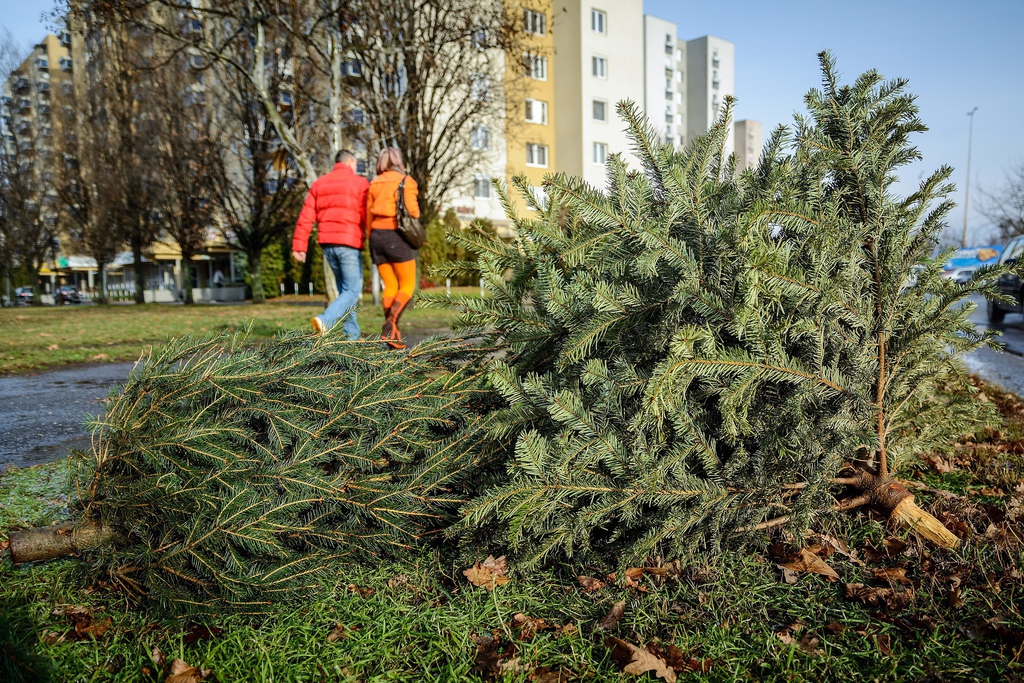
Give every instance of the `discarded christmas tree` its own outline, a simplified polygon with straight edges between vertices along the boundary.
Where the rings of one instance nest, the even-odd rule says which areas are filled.
[[[400,355],[375,343],[291,334],[252,350],[226,339],[178,340],[138,366],[95,427],[92,452],[80,459],[82,512],[75,524],[11,535],[12,558],[19,563],[78,551],[98,577],[130,593],[181,609],[262,611],[268,604],[308,592],[322,582],[324,573],[344,562],[398,554],[441,530],[465,496],[460,488],[474,472],[486,450],[477,446],[486,425],[487,396],[480,375],[481,352],[458,340],[427,341]]]
[[[489,373],[508,405],[496,416],[495,433],[515,443],[506,480],[482,492],[465,507],[460,533],[512,545],[523,567],[553,556],[638,563],[652,556],[685,560],[756,536],[755,531],[787,524],[799,533],[822,515],[866,504],[944,547],[958,540],[919,506],[893,476],[917,454],[944,447],[993,418],[974,400],[956,357],[991,341],[968,321],[967,294],[994,295],[999,269],[979,271],[967,286],[938,278],[945,256],[930,258],[944,225],[951,168],[941,168],[907,198],[896,194],[896,171],[920,157],[910,136],[925,129],[904,83],[868,72],[847,87],[836,84],[832,59],[821,54],[824,89],[807,94],[808,116],[773,134],[757,167],[737,174],[725,152],[731,102],[713,129],[682,154],[660,144],[630,103],[620,106],[644,169],[637,173],[613,156],[604,192],[559,174],[546,183],[549,205],[539,205],[522,178],[516,183],[534,216],[516,218],[517,239],[507,244],[472,233],[452,236],[477,253],[489,290],[488,298],[450,297],[464,311],[459,323],[465,331],[480,330],[509,352]],[[963,391],[939,400],[935,391],[952,382]]]

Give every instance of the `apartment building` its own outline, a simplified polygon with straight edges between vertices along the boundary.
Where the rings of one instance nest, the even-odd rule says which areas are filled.
[[[737,171],[742,171],[757,165],[762,149],[763,142],[761,122],[746,119],[735,122],[734,128]]]
[[[612,2],[584,0],[555,0],[552,9],[553,40],[554,112],[555,157],[559,160],[557,170],[580,177],[599,188],[606,185],[605,164],[610,154],[619,153],[632,165],[636,165],[624,127],[614,108],[619,101],[630,100],[639,104],[644,102],[643,0],[616,0]]]
[[[59,159],[58,152],[63,143],[68,143],[69,130],[65,123],[73,120],[74,85],[71,78],[70,35],[62,32],[60,36],[50,34],[34,47],[29,55],[0,87],[0,131],[7,156],[20,173],[26,174],[35,193],[34,200],[39,220],[54,224],[57,219],[56,200],[54,186]],[[53,243],[53,259],[62,259],[69,240],[63,235]]]
[[[710,35],[686,41],[687,114],[686,129],[686,143],[707,131],[716,119],[726,95],[735,95],[735,47],[731,42]],[[731,153],[733,149],[733,135],[731,130],[726,145],[726,152]]]
[[[686,57],[686,43],[677,38],[677,27],[675,23],[649,15],[644,15],[644,96],[643,105],[650,123],[658,132],[663,142],[681,147],[686,141],[687,104]]]

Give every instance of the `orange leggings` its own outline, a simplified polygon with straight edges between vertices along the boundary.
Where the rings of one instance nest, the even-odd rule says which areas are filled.
[[[382,303],[385,310],[390,309],[393,303],[398,302],[403,309],[405,305],[411,299],[415,290],[416,280],[416,264],[415,259],[399,263],[385,263],[377,266],[384,286],[383,299]]]

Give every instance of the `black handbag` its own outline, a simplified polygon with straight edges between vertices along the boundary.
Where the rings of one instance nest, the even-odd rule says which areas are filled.
[[[425,242],[425,231],[422,225],[418,219],[410,215],[406,206],[404,191],[405,181],[408,176],[404,176],[398,187],[396,201],[396,219],[398,231],[411,247],[417,250],[421,248]]]

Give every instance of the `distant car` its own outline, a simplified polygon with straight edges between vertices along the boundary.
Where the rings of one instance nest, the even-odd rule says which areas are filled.
[[[14,299],[17,305],[31,305],[33,302],[33,289],[30,287],[18,287],[15,291]]]
[[[82,304],[82,299],[77,289],[71,286],[61,286],[56,290],[55,299],[55,304],[59,305],[66,304]]]
[[[1021,278],[1011,274],[999,278],[998,286],[1002,294],[1012,297],[1015,302],[1008,305],[989,300],[987,305],[988,321],[993,324],[1002,323],[1007,313],[1024,313],[1024,302],[1021,291]],[[1009,241],[999,257],[998,264],[1009,264],[1016,263],[1024,254],[1024,236],[1018,236]]]
[[[978,269],[975,267],[964,267],[962,268],[956,268],[948,270],[941,274],[941,277],[952,280],[960,284],[965,284],[971,281],[973,278],[974,272]]]

